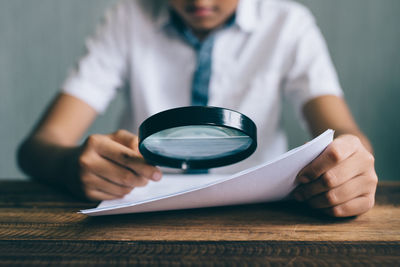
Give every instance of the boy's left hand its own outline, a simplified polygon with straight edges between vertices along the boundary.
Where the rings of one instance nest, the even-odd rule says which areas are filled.
[[[363,146],[358,137],[351,135],[341,135],[334,140],[324,151],[321,155],[300,171],[296,179],[300,184],[293,193],[294,197],[299,201],[304,201],[312,207],[320,210],[332,216],[341,217],[355,216],[366,212],[374,206],[376,189],[378,180],[374,165],[374,156]]]

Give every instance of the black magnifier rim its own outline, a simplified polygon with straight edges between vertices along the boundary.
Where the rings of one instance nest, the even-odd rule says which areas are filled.
[[[207,106],[190,106],[171,109],[155,114],[144,121],[139,128],[139,150],[147,162],[155,165],[173,168],[182,168],[195,170],[196,169],[209,169],[233,164],[245,159],[255,152],[257,145],[257,129],[255,123],[248,117],[234,110],[224,108]],[[186,126],[218,126],[238,130],[251,138],[252,142],[247,149],[235,154],[223,156],[218,158],[208,159],[187,159],[167,157],[151,152],[143,145],[143,141],[147,138],[158,132],[172,128]]]

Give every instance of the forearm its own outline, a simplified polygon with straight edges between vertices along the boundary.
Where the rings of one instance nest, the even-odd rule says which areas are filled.
[[[361,131],[355,121],[346,103],[341,97],[329,96],[321,96],[310,101],[304,106],[303,111],[305,117],[306,117],[309,128],[313,136],[317,136],[329,128],[335,130],[335,137],[347,134],[354,135],[358,137],[365,148],[371,153],[373,153],[372,147],[368,139]]]
[[[64,146],[49,142],[39,137],[30,137],[20,145],[18,152],[18,162],[22,170],[28,175],[33,178],[64,190],[70,190],[77,187],[77,171],[74,162],[76,159],[80,148],[76,146]]]

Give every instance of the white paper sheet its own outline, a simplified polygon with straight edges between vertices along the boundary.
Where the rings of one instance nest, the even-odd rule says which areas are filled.
[[[269,162],[243,171],[236,174],[227,176],[221,175],[165,175],[160,182],[152,182],[145,187],[135,189],[124,198],[110,201],[103,201],[97,208],[80,211],[82,213],[92,216],[159,211],[232,205],[256,203],[281,200],[286,198],[296,186],[295,177],[300,170],[314,159],[332,142],[334,133],[331,129],[311,141],[284,154],[276,159]]]

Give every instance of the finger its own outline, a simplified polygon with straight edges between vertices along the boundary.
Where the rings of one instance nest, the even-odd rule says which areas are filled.
[[[353,178],[362,174],[366,167],[368,162],[359,158],[364,156],[360,153],[355,153],[347,159],[341,162],[321,175],[319,178],[309,183],[301,185],[295,190],[295,194],[300,194],[300,197],[304,199],[308,199],[316,195],[337,187],[343,184]]]
[[[148,179],[144,177],[138,176],[132,171],[113,162],[100,156],[100,155],[96,154],[92,156],[92,162],[90,170],[95,174],[100,177],[109,181],[119,186],[126,187],[130,188],[144,186],[148,184]]]
[[[95,148],[97,153],[106,158],[112,161],[117,163],[122,166],[131,170],[139,176],[145,177],[152,180],[156,181],[160,180],[162,175],[158,168],[147,164],[144,160],[138,153],[131,149],[117,142],[116,142],[105,136],[96,136],[96,138],[91,137],[87,142],[92,142],[91,146]]]
[[[307,202],[311,207],[316,208],[326,208],[336,206],[349,201],[362,195],[371,194],[374,189],[372,182],[372,180],[365,176],[359,176],[350,180],[346,183],[338,187],[332,189],[326,192],[313,197],[307,200]]]
[[[137,136],[133,134],[128,131],[124,130],[119,130],[113,134],[110,135],[110,138],[115,141],[139,153],[138,147],[139,141]]]
[[[90,189],[85,192],[86,196],[86,198],[92,201],[95,201],[110,200],[116,199],[119,198],[113,195],[108,194],[104,192],[96,190],[97,189]]]
[[[357,151],[361,144],[358,138],[350,135],[346,135],[338,138],[333,141],[320,155],[303,169],[299,172],[298,176],[297,181],[301,183],[307,183],[317,179],[324,173],[335,166],[340,162],[348,158]]]
[[[85,173],[83,177],[82,178],[82,183],[84,184],[85,188],[86,189],[90,189],[94,190],[101,191],[104,193],[114,196],[114,198],[120,198],[124,196],[132,191],[133,187],[120,186],[102,177],[96,175],[92,173]]]
[[[374,194],[370,194],[366,195],[363,195],[349,201],[333,207],[328,208],[323,210],[323,212],[331,216],[338,217],[347,217],[360,215],[366,212],[372,208],[374,206],[375,200]]]

